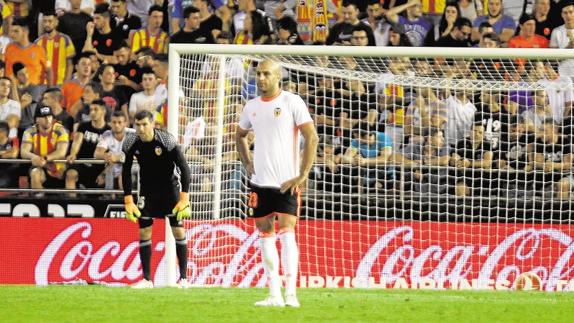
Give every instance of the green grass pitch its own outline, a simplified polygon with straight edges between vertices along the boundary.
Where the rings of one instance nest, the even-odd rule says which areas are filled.
[[[463,291],[379,290],[353,289],[299,289],[300,308],[258,308],[253,306],[254,302],[262,299],[266,295],[267,289],[213,288],[195,288],[184,290],[169,288],[159,288],[147,290],[133,290],[125,287],[117,288],[98,286],[44,286],[0,286],[0,322],[574,322],[574,293]]]

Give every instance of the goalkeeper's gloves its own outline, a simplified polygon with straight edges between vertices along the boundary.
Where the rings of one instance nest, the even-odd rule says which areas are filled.
[[[133,197],[132,195],[127,195],[125,196],[124,197],[124,201],[126,213],[126,218],[130,221],[136,223],[137,223],[138,218],[142,215],[140,211],[134,202]]]
[[[176,217],[178,221],[180,221],[184,218],[188,218],[191,217],[191,213],[189,199],[189,194],[186,192],[180,192],[179,199],[179,200],[172,211],[172,212]]]

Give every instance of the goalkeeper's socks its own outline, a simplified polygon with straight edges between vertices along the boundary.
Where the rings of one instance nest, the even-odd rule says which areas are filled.
[[[298,272],[299,253],[297,243],[295,237],[295,233],[289,229],[283,229],[279,236],[281,244],[281,262],[283,273],[285,277],[285,295],[296,295],[296,287]]]
[[[150,277],[150,271],[151,249],[151,240],[140,240],[139,245],[139,250],[140,258],[142,266],[143,274],[144,279],[149,280],[147,281],[151,280]]]
[[[175,240],[176,248],[176,253],[178,260],[180,275],[181,279],[186,279],[187,277],[187,243],[185,238],[180,240],[178,239]]]
[[[278,251],[276,245],[276,238],[274,234],[267,234],[261,236],[259,240],[260,244],[262,257],[264,266],[269,282],[270,295],[274,297],[281,297],[281,284],[279,276],[279,258]]]

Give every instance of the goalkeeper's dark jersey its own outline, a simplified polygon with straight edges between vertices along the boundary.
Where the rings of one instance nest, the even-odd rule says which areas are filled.
[[[181,180],[181,189],[184,193],[189,191],[190,175],[190,170],[178,145],[174,137],[166,131],[155,129],[153,141],[147,142],[143,142],[135,133],[126,133],[126,137],[124,141],[122,149],[125,155],[125,160],[122,174],[124,194],[128,195],[131,194],[132,186],[131,170],[134,158],[137,158],[140,168],[140,195],[148,197],[161,197],[176,191],[180,187],[179,180]],[[179,174],[175,171],[176,165],[179,170]]]

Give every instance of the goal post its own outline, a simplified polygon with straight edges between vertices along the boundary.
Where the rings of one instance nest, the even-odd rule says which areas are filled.
[[[320,148],[303,197],[303,208],[297,231],[301,255],[299,287],[445,288],[511,289],[520,273],[533,272],[541,277],[545,291],[574,289],[574,230],[571,219],[574,182],[572,171],[572,103],[574,99],[571,70],[574,52],[562,49],[517,49],[374,47],[172,44],[169,49],[168,130],[177,137],[192,171],[191,193],[192,219],[185,223],[190,247],[188,277],[197,286],[265,286],[257,243],[257,232],[247,206],[248,178],[235,152],[234,134],[243,105],[258,94],[254,75],[258,61],[272,58],[282,66],[282,89],[298,93],[308,105],[320,138]]]

